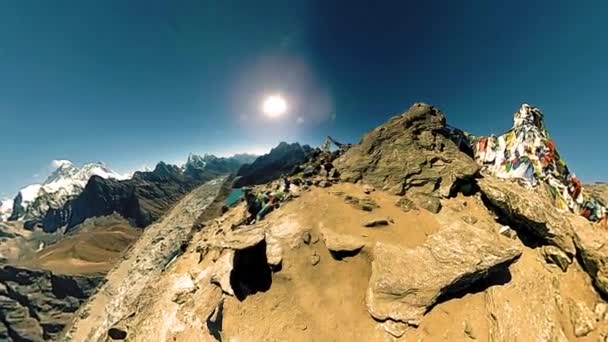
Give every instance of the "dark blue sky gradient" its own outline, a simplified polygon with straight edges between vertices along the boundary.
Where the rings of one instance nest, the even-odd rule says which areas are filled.
[[[69,159],[78,164],[101,160],[122,173],[161,161],[182,162],[189,152],[226,154],[234,152],[263,150],[283,140],[320,144],[326,134],[351,142],[416,101],[430,102],[445,111],[449,123],[476,134],[500,133],[510,128],[512,114],[523,101],[541,108],[560,151],[575,172],[585,181],[606,180],[605,131],[608,124],[608,43],[608,3],[604,1],[472,1],[460,3],[455,1],[210,1],[196,0],[174,1],[21,1],[0,2],[0,196],[12,196],[19,187],[42,179],[52,159]],[[290,113],[273,122],[259,113],[259,105],[265,95],[279,92],[289,100]]]

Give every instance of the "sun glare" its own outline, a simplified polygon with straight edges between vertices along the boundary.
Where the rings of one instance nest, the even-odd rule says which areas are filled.
[[[279,95],[273,95],[268,97],[264,100],[262,108],[264,113],[271,118],[275,118],[280,116],[286,112],[287,108],[287,104],[284,98]]]

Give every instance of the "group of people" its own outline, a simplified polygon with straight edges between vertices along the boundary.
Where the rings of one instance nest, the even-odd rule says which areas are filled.
[[[271,212],[283,201],[287,198],[290,190],[290,182],[285,176],[281,180],[281,185],[279,189],[275,191],[271,191],[256,193],[250,188],[244,188],[243,190],[245,199],[250,217],[250,223],[258,222]]]

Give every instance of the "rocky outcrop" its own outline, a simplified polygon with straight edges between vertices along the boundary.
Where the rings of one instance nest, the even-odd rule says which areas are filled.
[[[282,176],[291,174],[295,167],[305,162],[311,149],[308,145],[301,146],[297,143],[289,144],[285,142],[281,142],[278,146],[272,149],[268,154],[258,157],[253,163],[244,165],[240,168],[233,186],[236,188],[266,183],[276,179]]]
[[[103,278],[99,276],[87,277],[58,275],[43,271],[38,271],[8,266],[0,266],[0,341],[43,341],[54,340],[78,308],[94,291]]]
[[[427,104],[419,103],[413,105],[407,112],[392,118],[388,122],[365,135],[359,144],[354,145],[333,163],[341,174],[341,180],[352,182],[360,181],[394,194],[402,195],[406,192],[430,194],[435,193],[441,196],[448,196],[457,180],[472,177],[479,169],[474,160],[459,150],[458,146],[446,134],[446,119],[442,112]]]
[[[572,226],[565,216],[557,211],[543,193],[531,188],[524,187],[513,181],[500,179],[490,176],[486,176],[477,182],[482,193],[485,197],[499,212],[499,216],[503,217],[510,221],[512,228],[525,230],[546,243],[557,246],[571,257],[575,255]]]
[[[131,179],[122,181],[93,176],[87,184],[84,190],[79,196],[68,202],[61,208],[49,210],[41,221],[27,222],[31,226],[38,224],[42,225],[44,231],[53,232],[64,225],[68,231],[88,218],[109,215],[115,212],[128,219],[136,226],[143,228],[156,221],[186,194],[201,184],[214,178],[236,172],[240,165],[239,160],[209,156],[195,158],[191,155],[183,168],[160,162],[152,172],[136,172]]]
[[[223,177],[206,183],[185,196],[177,205],[159,221],[147,228],[139,239],[130,249],[123,258],[124,260],[105,277],[107,281],[91,299],[87,304],[82,307],[71,326],[67,332],[67,338],[76,341],[94,341],[102,339],[107,334],[108,330],[129,314],[133,308],[132,304],[152,279],[159,276],[168,264],[181,253],[181,247],[188,241],[195,222],[198,217],[214,200],[227,178]]]
[[[463,222],[456,222],[430,236],[422,246],[408,250],[384,243],[377,243],[373,250],[372,272],[366,298],[368,310],[374,318],[381,321],[391,320],[418,326],[422,317],[428,309],[434,305],[441,296],[459,291],[469,286],[475,281],[484,277],[490,272],[505,267],[522,253],[521,249],[513,242],[495,233],[468,225]]]
[[[583,218],[579,217],[570,217],[570,221],[574,225],[575,242],[581,258],[584,268],[594,281],[594,285],[605,295],[608,295],[608,231],[596,227]]]
[[[355,237],[349,235],[345,235],[334,232],[328,228],[320,227],[320,233],[323,239],[323,241],[328,250],[339,253],[342,252],[354,252],[358,251],[363,248],[365,244],[362,240]]]
[[[525,255],[510,267],[510,273],[504,277],[509,281],[501,286],[489,287],[485,293],[485,304],[490,320],[489,341],[568,341],[566,333],[560,322],[561,302],[559,287],[559,279],[556,274],[545,271],[543,266],[535,260],[535,255]]]
[[[590,195],[600,200],[604,205],[608,205],[608,183],[602,182],[596,182],[596,183],[584,185],[584,189],[589,192]]]

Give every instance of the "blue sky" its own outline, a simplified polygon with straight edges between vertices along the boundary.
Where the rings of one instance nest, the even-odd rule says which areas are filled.
[[[449,123],[476,134],[500,133],[510,128],[512,114],[524,101],[542,109],[559,150],[572,169],[585,181],[606,180],[605,129],[608,125],[608,43],[608,2],[602,1],[573,2],[569,1],[435,1],[427,5],[417,1],[206,1],[200,0],[168,1],[30,1],[0,1],[0,196],[13,196],[19,187],[42,179],[53,159],[68,159],[78,164],[101,160],[122,173],[161,161],[179,162],[190,152],[224,154],[261,151],[283,140],[319,144],[327,134],[346,141],[357,141],[360,136],[416,101],[430,102],[445,111]],[[277,93],[287,97],[289,110],[286,116],[271,121],[259,112],[263,97]]]

